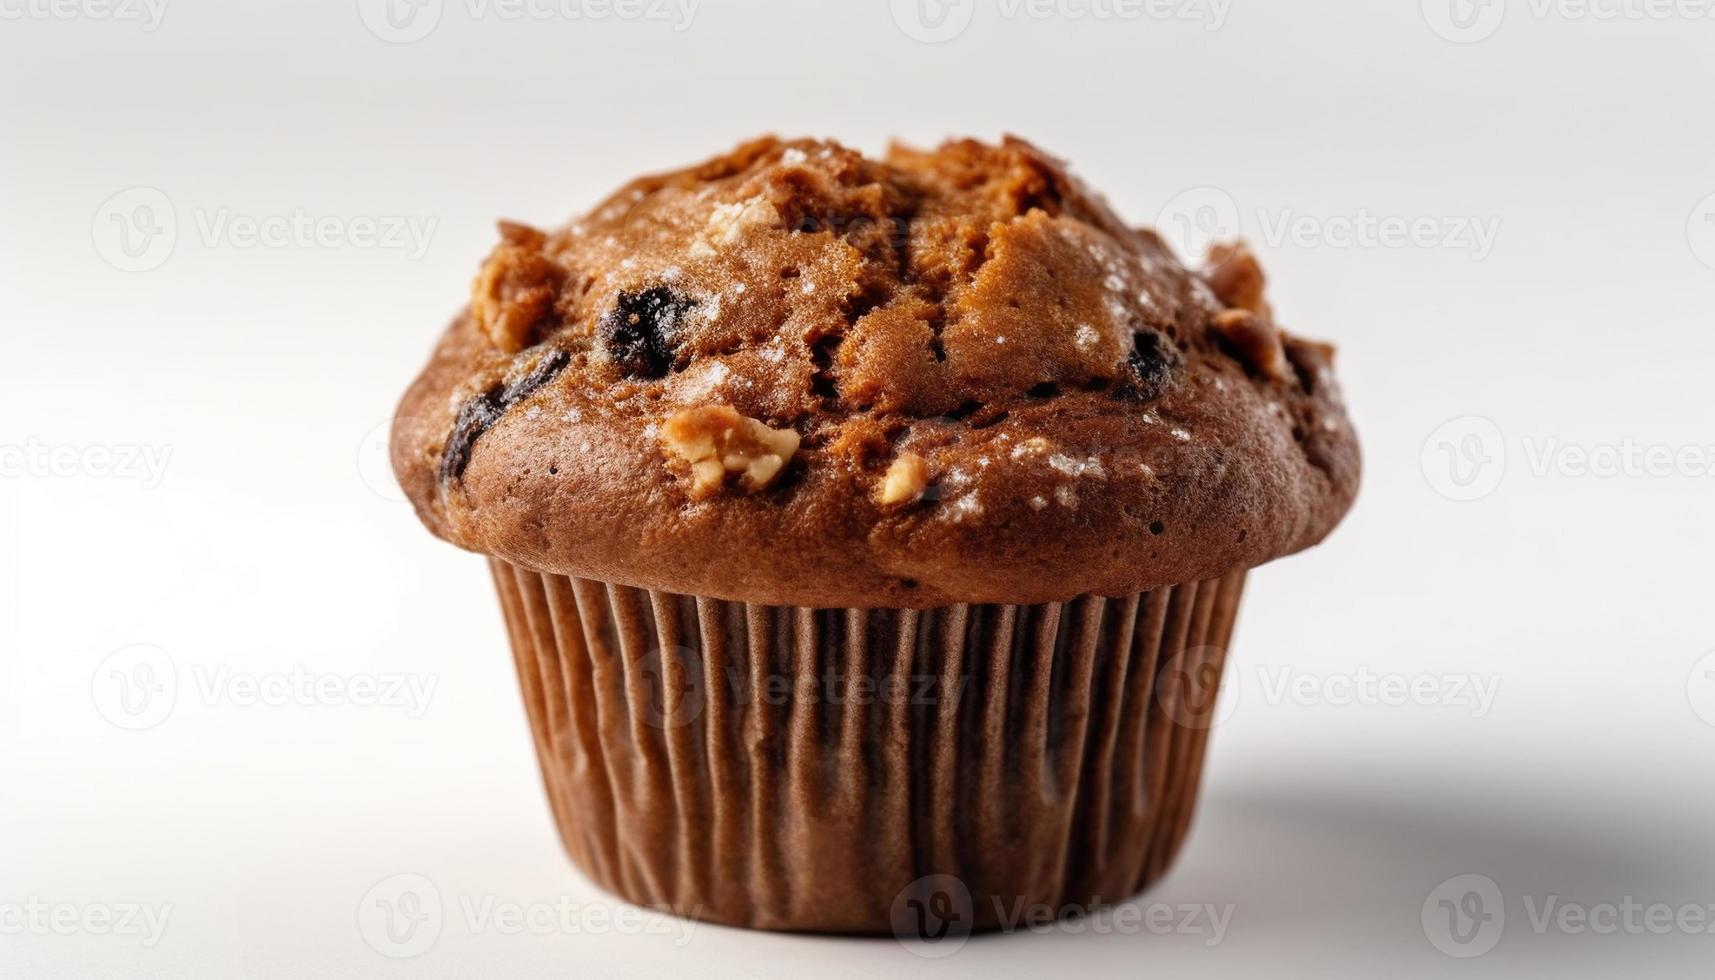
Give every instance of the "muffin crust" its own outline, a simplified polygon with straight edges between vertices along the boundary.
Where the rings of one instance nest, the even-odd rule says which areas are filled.
[[[1116,596],[1244,569],[1320,542],[1350,506],[1358,483],[1358,447],[1332,375],[1332,348],[1290,337],[1276,327],[1257,260],[1242,244],[1217,247],[1203,271],[1186,270],[1152,231],[1132,229],[1045,153],[1011,137],[999,146],[959,140],[928,153],[895,147],[879,162],[830,142],[758,140],[694,168],[636,180],[570,227],[547,233],[510,222],[474,281],[471,298],[400,405],[392,443],[395,471],[425,524],[449,542],[541,571],[765,605],[926,607],[956,602],[1042,603],[1087,594]]]

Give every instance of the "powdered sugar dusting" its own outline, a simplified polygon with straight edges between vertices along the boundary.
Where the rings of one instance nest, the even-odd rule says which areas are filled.
[[[718,361],[711,361],[699,370],[688,371],[682,376],[677,393],[681,399],[696,400],[709,396],[727,380],[730,372],[726,364]]]
[[[1107,301],[1107,311],[1112,322],[1116,325],[1128,323],[1131,319],[1131,315],[1123,300],[1117,296],[1110,296]]]
[[[1048,452],[1053,447],[1045,438],[1038,436],[1025,440],[1012,448],[1010,454],[1013,459],[1021,459],[1028,455],[1038,454]]]
[[[983,511],[978,492],[973,492],[964,495],[951,503],[947,508],[947,512],[953,522],[958,523],[963,522],[966,518],[980,515]]]
[[[1092,477],[1105,479],[1106,471],[1098,458],[1094,457],[1079,459],[1058,453],[1049,458],[1048,465],[1055,470],[1069,476],[1076,478]]]

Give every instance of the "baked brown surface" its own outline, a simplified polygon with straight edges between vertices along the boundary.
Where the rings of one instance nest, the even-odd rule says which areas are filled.
[[[1202,271],[1187,271],[1153,232],[1129,228],[1052,158],[1014,138],[997,147],[961,140],[929,153],[897,148],[877,162],[832,143],[762,139],[691,169],[637,180],[570,227],[549,233],[507,223],[462,312],[399,407],[391,446],[396,473],[425,524],[446,541],[544,572],[767,605],[924,607],[956,602],[1039,603],[1092,594],[1114,596],[1220,576],[1318,543],[1349,508],[1358,484],[1358,446],[1331,372],[1332,349],[1277,330],[1254,256],[1241,246],[1217,248]]]

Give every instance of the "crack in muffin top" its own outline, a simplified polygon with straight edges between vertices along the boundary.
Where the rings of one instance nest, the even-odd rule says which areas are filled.
[[[1043,601],[1088,592],[1119,594],[1251,565],[1319,541],[1345,511],[1357,486],[1357,447],[1331,375],[1331,348],[1289,337],[1276,327],[1257,260],[1243,245],[1218,246],[1202,271],[1185,269],[1152,231],[1130,228],[1055,159],[1017,138],[995,145],[956,140],[930,152],[895,147],[880,161],[828,141],[759,139],[697,167],[636,180],[569,227],[547,232],[510,222],[472,285],[471,301],[402,405],[394,439],[395,468],[430,529],[463,546],[545,570],[726,598],[836,605],[928,605],[946,601]]]

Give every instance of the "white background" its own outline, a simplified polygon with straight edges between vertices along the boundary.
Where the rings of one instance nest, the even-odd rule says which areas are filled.
[[[700,2],[689,21],[527,15],[443,0],[397,31],[356,0],[169,0],[158,24],[131,1],[0,0],[0,605],[0,973],[9,976],[398,976],[891,975],[1292,976],[1687,976],[1707,971],[1715,935],[1537,925],[1531,910],[1635,902],[1703,915],[1715,899],[1715,661],[1710,609],[1712,398],[1715,213],[1715,21],[1698,5],[1574,6],[1274,0],[1049,6]],[[1244,231],[1274,274],[1275,307],[1298,332],[1331,338],[1367,457],[1359,506],[1326,546],[1255,574],[1234,650],[1236,709],[1216,732],[1198,828],[1175,874],[1141,901],[1231,910],[1225,933],[1042,933],[980,939],[931,964],[894,942],[770,936],[699,925],[689,934],[599,926],[618,909],[573,870],[554,839],[485,566],[426,535],[389,483],[377,430],[462,295],[501,215],[553,225],[636,173],[697,160],[762,131],[833,136],[861,148],[1017,131],[1064,157],[1136,222]],[[445,911],[421,956],[394,961],[359,914],[404,874],[426,876]],[[298,672],[331,683],[402,678],[435,685],[425,704],[250,703],[244,682]],[[465,908],[566,898],[590,915],[548,935],[511,935],[472,923]],[[299,214],[332,222],[321,240],[248,241],[244,223]],[[161,934],[106,934],[98,918],[133,902],[171,910]],[[1343,703],[1376,678],[1419,683],[1428,703]],[[366,223],[405,219],[427,235],[421,249],[365,241]],[[1350,240],[1363,215],[1420,225],[1417,241]],[[1490,930],[1460,945],[1442,899],[1492,915]],[[152,666],[157,698],[142,709],[119,681]],[[31,902],[70,907],[77,924],[23,919]],[[166,464],[157,472],[115,464],[134,451]],[[1498,230],[1486,247],[1459,229]]]

